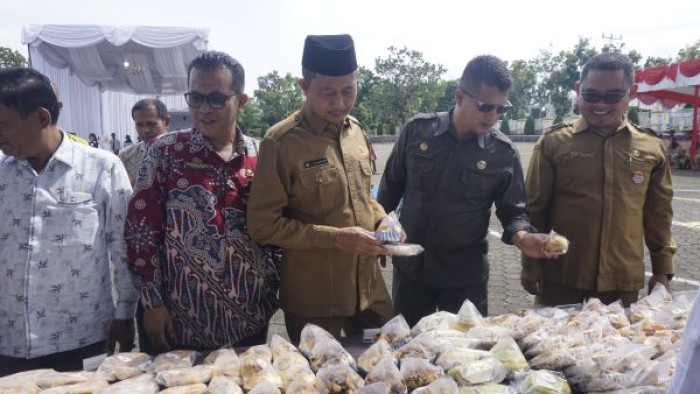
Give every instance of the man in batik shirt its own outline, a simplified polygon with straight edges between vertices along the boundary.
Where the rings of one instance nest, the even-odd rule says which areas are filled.
[[[145,329],[152,344],[157,351],[172,348],[214,349],[224,346],[247,346],[266,342],[268,321],[277,308],[278,260],[272,250],[257,244],[248,237],[246,219],[247,198],[257,163],[257,142],[245,136],[237,126],[236,119],[247,100],[244,90],[244,71],[238,61],[221,52],[205,52],[190,63],[188,73],[189,92],[185,94],[194,123],[194,129],[164,135],[151,146],[146,154],[129,208],[126,235],[129,260],[140,280]]]

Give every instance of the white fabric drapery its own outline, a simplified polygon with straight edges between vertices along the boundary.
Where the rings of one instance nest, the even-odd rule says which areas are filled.
[[[64,105],[58,124],[63,129],[74,132],[85,138],[92,132],[106,140],[112,132],[123,142],[125,135],[130,134],[134,140],[135,132],[131,115],[131,106],[141,98],[158,97],[172,110],[186,109],[186,103],[182,95],[187,89],[187,64],[207,48],[208,30],[174,27],[124,27],[85,25],[28,25],[22,29],[22,42],[28,45],[31,66],[46,75],[58,86],[60,98]]]

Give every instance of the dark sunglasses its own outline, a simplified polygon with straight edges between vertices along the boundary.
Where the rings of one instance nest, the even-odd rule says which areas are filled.
[[[601,101],[607,104],[615,104],[621,101],[625,97],[630,93],[628,91],[621,93],[607,93],[603,94],[595,92],[589,92],[581,92],[581,96],[586,102],[591,103],[597,103]]]
[[[214,92],[206,95],[196,92],[189,92],[184,94],[187,103],[190,107],[194,108],[198,108],[202,106],[206,101],[211,108],[218,109],[224,107],[226,103],[233,95],[227,95],[223,93],[218,92]]]
[[[498,114],[503,114],[507,112],[513,108],[509,101],[507,105],[501,105],[486,103],[480,100],[474,95],[468,91],[460,88],[463,92],[475,102],[479,111],[485,113],[489,113],[495,109]]]

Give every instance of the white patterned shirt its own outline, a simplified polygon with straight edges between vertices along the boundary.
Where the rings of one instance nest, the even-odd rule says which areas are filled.
[[[0,155],[0,355],[19,358],[31,358],[76,349],[104,340],[112,319],[132,319],[139,294],[134,287],[125,254],[124,227],[128,201],[132,191],[125,169],[117,157],[109,152],[74,143],[64,135],[60,146],[39,175],[27,161]],[[113,299],[113,286],[117,292]]]

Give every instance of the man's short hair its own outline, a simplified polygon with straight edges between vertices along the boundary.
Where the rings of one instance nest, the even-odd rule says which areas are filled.
[[[305,83],[310,84],[311,82],[317,74],[314,72],[304,67],[302,67],[302,78],[307,82]]]
[[[48,78],[36,70],[28,68],[9,68],[0,70],[0,104],[16,110],[22,119],[26,119],[28,116],[41,108],[45,108],[51,114],[51,124],[55,125],[58,119],[59,113],[59,107],[58,100]]]
[[[591,57],[584,65],[581,72],[580,81],[583,81],[591,70],[608,71],[612,71],[623,70],[624,76],[628,85],[632,85],[634,81],[634,65],[629,57],[619,52],[605,52]]]
[[[131,112],[133,120],[136,111],[146,110],[153,105],[156,111],[157,117],[161,119],[166,120],[168,116],[168,111],[166,106],[163,102],[158,99],[154,98],[146,98],[138,101],[133,105]]]
[[[496,87],[499,91],[503,93],[509,90],[512,84],[512,77],[505,63],[500,59],[491,55],[482,55],[474,58],[467,64],[462,74],[460,81],[460,87],[476,94],[482,83],[491,86]]]
[[[189,86],[190,76],[193,69],[204,70],[214,70],[221,67],[227,68],[230,72],[232,76],[232,84],[231,88],[234,94],[239,97],[243,94],[245,86],[245,73],[241,64],[235,59],[225,53],[217,51],[208,51],[203,53],[191,61],[188,67],[188,84]]]

